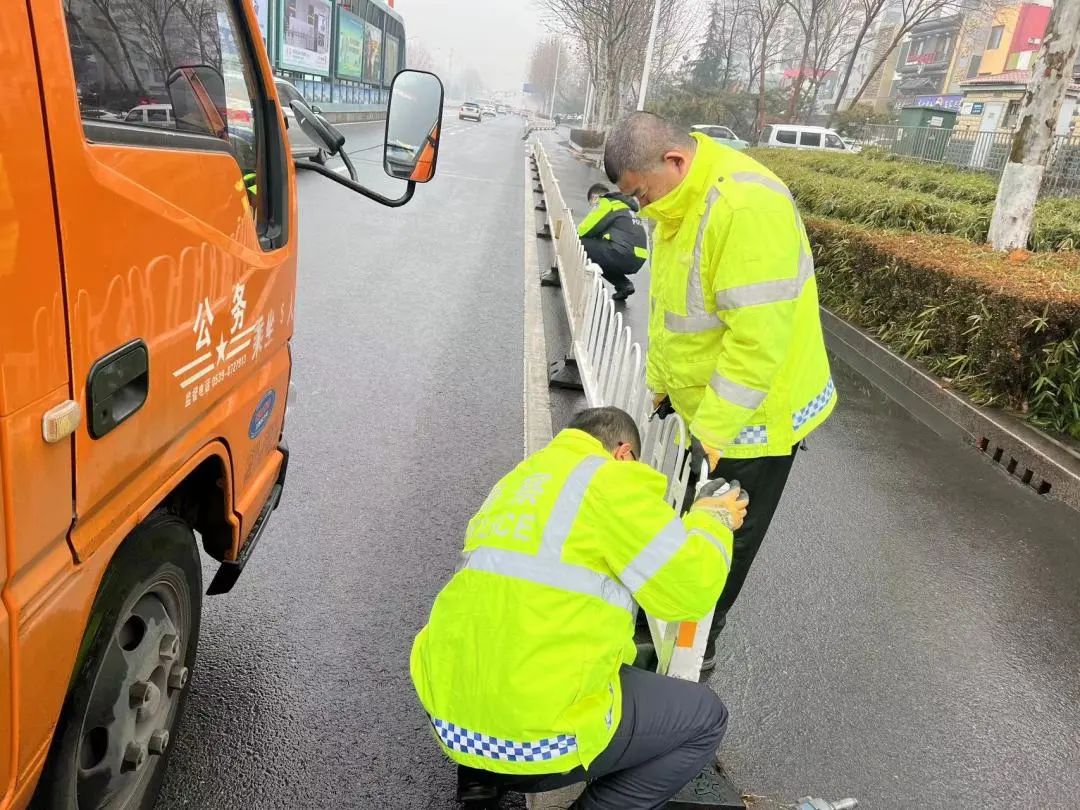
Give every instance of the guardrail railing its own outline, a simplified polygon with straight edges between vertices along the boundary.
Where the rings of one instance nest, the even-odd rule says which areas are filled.
[[[590,261],[578,237],[571,209],[565,203],[559,183],[543,146],[535,141],[532,145],[532,159],[545,201],[547,230],[551,237],[564,306],[572,339],[571,359],[576,363],[587,403],[593,407],[610,405],[622,408],[634,417],[642,436],[642,460],[664,474],[668,482],[666,500],[677,512],[682,510],[691,474],[691,436],[683,419],[675,413],[664,419],[651,418],[653,394],[646,385],[644,354],[603,282],[599,267]],[[658,661],[657,672],[690,680],[698,680],[711,613],[699,622],[668,624],[648,617]]]

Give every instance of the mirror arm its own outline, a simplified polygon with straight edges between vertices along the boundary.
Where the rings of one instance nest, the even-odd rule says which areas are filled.
[[[395,208],[403,206],[411,200],[415,192],[416,182],[408,181],[404,194],[398,199],[389,198],[368,189],[357,182],[341,175],[325,166],[306,160],[299,160],[295,162],[296,168],[316,172],[342,185],[347,188],[387,207]]]

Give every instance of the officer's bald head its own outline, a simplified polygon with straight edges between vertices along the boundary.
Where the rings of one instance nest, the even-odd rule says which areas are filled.
[[[684,128],[651,113],[636,112],[623,119],[609,132],[606,142],[604,160],[606,172],[610,180],[618,185],[623,193],[637,197],[645,206],[663,197],[679,184],[688,170],[696,149],[696,143]]]
[[[640,434],[634,419],[626,412],[616,407],[607,406],[581,410],[573,419],[567,427],[584,432],[599,440],[606,450],[615,456],[622,445],[630,448],[635,459],[641,458],[641,443]]]

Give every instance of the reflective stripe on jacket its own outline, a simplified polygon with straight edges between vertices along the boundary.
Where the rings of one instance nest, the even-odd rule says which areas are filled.
[[[669,394],[673,405],[699,440],[736,458],[790,454],[792,446],[823,422],[835,407],[836,395],[823,340],[812,251],[791,193],[773,173],[749,157],[695,133],[697,149],[688,174],[674,191],[643,209],[643,215],[656,220],[651,267],[649,345],[646,365],[648,386],[655,392]]]
[[[496,485],[468,525],[461,567],[437,596],[428,623],[413,642],[411,677],[444,752],[457,763],[503,773],[555,773],[589,765],[610,742],[621,716],[620,666],[634,661],[634,602],[664,621],[698,620],[714,606],[726,580],[732,549],[732,533],[707,513],[694,510],[681,520],[665,502],[666,478],[643,463],[614,460],[596,439],[578,430],[564,430],[544,449],[526,459]]]

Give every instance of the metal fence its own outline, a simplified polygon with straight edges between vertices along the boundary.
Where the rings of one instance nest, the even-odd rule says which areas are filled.
[[[867,125],[859,131],[855,140],[864,148],[870,147],[882,149],[896,155],[930,163],[946,164],[999,176],[1003,170],[1011,150],[1014,133],[1006,131],[967,132],[931,127],[903,127],[895,125]],[[1080,196],[1080,136],[1057,136],[1054,140],[1043,183],[1042,194],[1046,196]]]
[[[589,406],[615,405],[633,415],[642,436],[642,460],[664,474],[668,482],[666,500],[675,510],[681,510],[691,475],[690,433],[681,417],[675,414],[664,419],[650,418],[653,395],[645,383],[644,354],[602,281],[599,268],[589,260],[578,237],[571,209],[566,205],[559,184],[542,144],[533,142],[531,159],[545,199],[547,227],[552,239],[564,305],[572,339],[572,354],[577,366]],[[648,618],[658,658],[658,672],[696,681],[703,657],[711,613],[698,623],[667,624]]]

